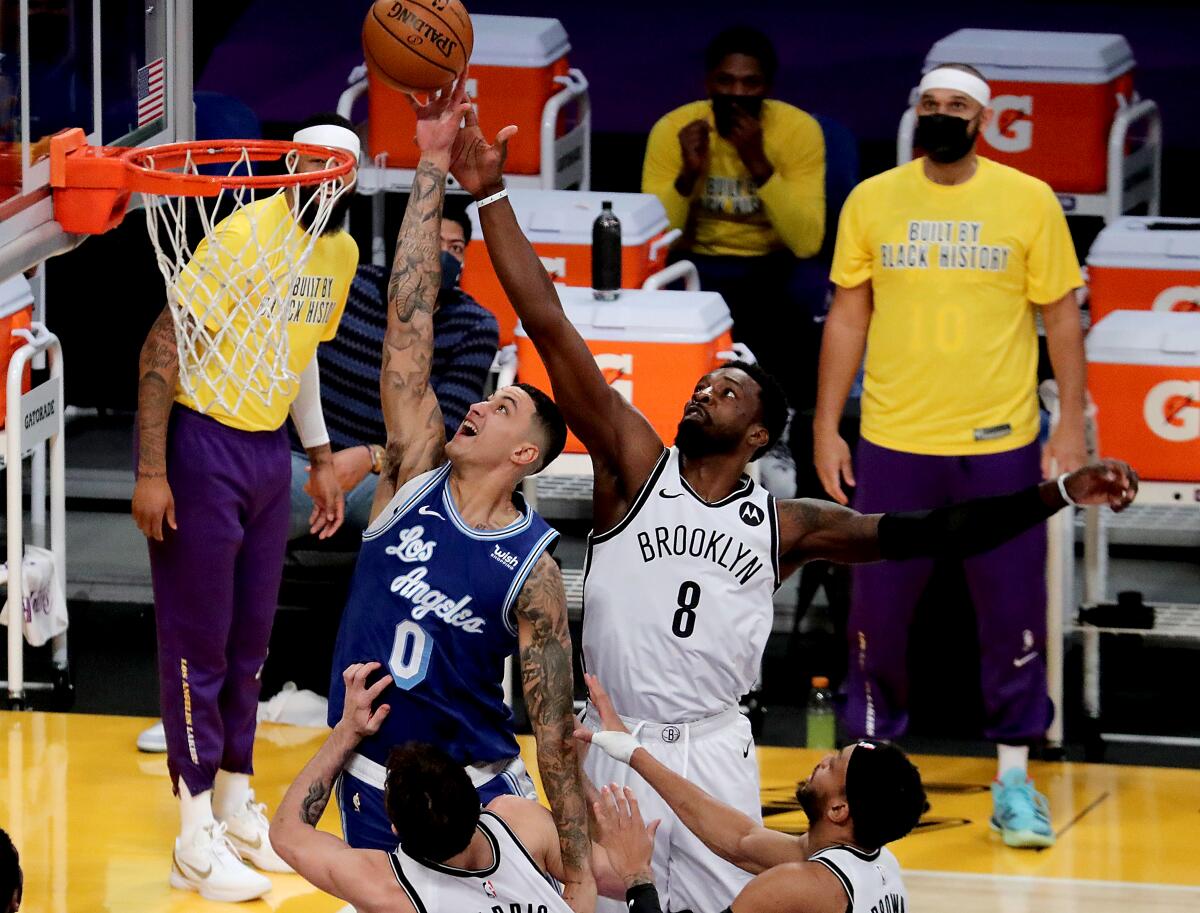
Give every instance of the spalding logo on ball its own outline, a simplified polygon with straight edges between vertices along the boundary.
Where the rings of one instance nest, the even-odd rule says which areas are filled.
[[[383,81],[403,92],[429,92],[449,85],[463,72],[473,50],[473,29],[469,15],[460,0],[376,0],[369,11],[363,26],[363,47],[367,64]]]

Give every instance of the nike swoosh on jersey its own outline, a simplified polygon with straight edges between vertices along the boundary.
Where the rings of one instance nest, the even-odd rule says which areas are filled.
[[[445,519],[443,515],[423,504],[419,509],[418,514],[425,516],[432,516],[444,521]]]
[[[744,758],[748,758],[749,751],[753,743],[752,739],[747,745],[744,750],[743,755]]]
[[[683,496],[683,492],[669,493],[664,490],[659,490],[658,495],[665,499],[672,499]]]
[[[1024,656],[1013,660],[1014,667],[1021,668],[1036,657],[1038,655],[1036,651]]]

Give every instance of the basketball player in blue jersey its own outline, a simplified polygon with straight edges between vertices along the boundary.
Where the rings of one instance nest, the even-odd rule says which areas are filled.
[[[345,700],[342,715],[328,738],[286,792],[271,825],[270,840],[283,857],[313,885],[352,904],[359,913],[463,913],[518,910],[522,913],[571,913],[556,884],[565,874],[552,816],[534,800],[502,795],[481,812],[478,796],[465,770],[443,751],[429,744],[409,743],[390,751],[386,770],[388,823],[393,835],[390,850],[353,848],[332,834],[316,829],[340,772],[363,740],[370,740],[384,728],[399,693],[387,676],[368,688],[366,682],[379,663],[350,665],[343,673]],[[626,896],[622,879],[615,873],[606,853],[598,845],[595,849],[597,879],[611,896]],[[653,824],[643,836],[653,840]]]
[[[343,712],[344,688],[340,671],[354,663],[379,661],[395,684],[390,718],[350,754],[337,788],[344,833],[352,847],[392,850],[396,842],[385,812],[386,761],[393,746],[415,741],[437,745],[464,767],[484,806],[501,794],[534,795],[534,787],[520,759],[502,684],[505,659],[519,649],[525,696],[536,739],[539,770],[558,830],[565,877],[564,896],[578,913],[591,913],[596,887],[590,870],[587,807],[573,742],[571,645],[561,575],[548,550],[558,535],[513,493],[522,479],[557,457],[565,441],[565,425],[554,403],[536,387],[520,384],[499,389],[488,401],[473,404],[455,437],[446,443],[442,415],[429,380],[433,345],[433,312],[440,284],[440,225],[446,177],[459,122],[468,105],[463,81],[422,105],[413,102],[421,157],[399,235],[391,277],[380,394],[387,432],[386,457],[335,646],[328,721],[334,726]]]
[[[867,516],[828,502],[796,499],[778,502],[745,474],[748,463],[768,450],[783,430],[787,403],[773,380],[756,365],[732,362],[701,377],[684,407],[673,447],[668,448],[647,419],[606,381],[581,337],[564,312],[553,284],[521,230],[504,190],[503,163],[510,126],[490,145],[469,113],[452,173],[476,199],[488,249],[502,285],[545,365],[569,426],[586,446],[594,469],[593,519],[584,584],[583,658],[587,670],[604,681],[636,737],[651,745],[662,762],[727,804],[761,820],[758,768],[749,723],[738,711],[738,701],[755,683],[773,619],[773,593],[782,579],[812,559],[857,563],[928,556],[962,557],[988,550],[1051,516],[1069,503],[1128,505],[1136,493],[1136,476],[1127,465],[1109,460],[1010,495],[974,500],[927,512]],[[638,777],[600,753],[591,752],[584,767],[594,783],[624,782],[635,787],[650,815],[663,820],[655,845],[655,867],[666,909],[714,910],[729,904],[750,876],[711,852]],[[597,729],[600,721],[591,707],[584,722]]]

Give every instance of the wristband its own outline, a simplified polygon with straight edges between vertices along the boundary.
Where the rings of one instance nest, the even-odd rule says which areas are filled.
[[[632,753],[639,747],[638,740],[628,733],[615,731],[597,731],[592,734],[592,744],[600,748],[613,759],[628,765]]]
[[[498,201],[507,197],[508,193],[506,187],[498,192],[477,201],[477,207],[480,209],[490,204]]]
[[[661,909],[660,902],[655,885],[651,882],[634,886],[626,890],[626,904],[630,913],[660,913]]]
[[[1065,481],[1070,473],[1062,473],[1057,480],[1057,486],[1060,494],[1068,506],[1080,506],[1067,492]]]

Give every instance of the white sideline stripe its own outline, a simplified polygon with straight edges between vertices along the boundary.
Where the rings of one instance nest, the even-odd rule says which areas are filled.
[[[902,875],[907,882],[911,877],[946,880],[960,879],[1006,883],[1049,884],[1067,886],[1083,886],[1107,889],[1131,889],[1178,893],[1192,893],[1200,896],[1200,886],[1128,881],[1117,881],[1071,878],[1065,877],[1001,875],[992,873],[967,873],[901,868]]]

